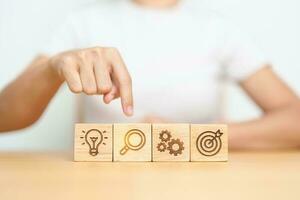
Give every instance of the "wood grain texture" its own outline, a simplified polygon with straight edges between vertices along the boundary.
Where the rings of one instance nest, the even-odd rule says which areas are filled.
[[[37,199],[48,200],[92,200],[105,199],[112,200],[116,199],[127,200],[156,200],[160,199],[183,200],[189,199],[230,200],[270,200],[300,200],[299,190],[300,180],[300,151],[256,151],[231,152],[229,162],[129,162],[123,163],[101,162],[72,162],[72,152],[54,152],[50,153],[28,152],[5,152],[1,150],[0,155],[0,200],[33,200]]]
[[[152,139],[153,143],[152,152],[152,161],[190,161],[190,124],[152,124]]]
[[[227,125],[219,124],[191,124],[191,161],[228,161],[228,136]]]
[[[114,124],[114,151],[114,161],[151,161],[152,142],[151,129],[151,124],[140,123],[136,124]]]
[[[113,139],[112,124],[75,124],[74,147],[74,160],[77,161],[112,161]],[[92,141],[95,140],[95,142]]]

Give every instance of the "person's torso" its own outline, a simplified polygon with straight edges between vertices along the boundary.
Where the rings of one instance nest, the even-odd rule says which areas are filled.
[[[85,36],[81,45],[86,47],[97,46],[117,47],[123,57],[133,80],[133,87],[135,115],[131,118],[124,117],[119,100],[116,100],[109,105],[104,104],[99,96],[84,96],[82,109],[85,122],[137,122],[147,115],[159,116],[174,122],[209,122],[217,119],[220,114],[222,82],[220,80],[222,72],[218,58],[219,50],[219,36],[214,26],[210,24],[210,17],[190,12],[188,8],[183,6],[169,11],[157,11],[140,8],[127,2],[112,4],[105,9],[95,9],[85,17],[81,19],[80,33]]]

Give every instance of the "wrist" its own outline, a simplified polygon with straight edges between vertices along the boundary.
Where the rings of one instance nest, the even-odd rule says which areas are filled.
[[[43,63],[44,68],[47,79],[51,82],[57,84],[61,85],[63,82],[64,81],[58,73],[56,69],[55,68],[52,63],[51,58],[45,56],[41,56],[40,58]]]

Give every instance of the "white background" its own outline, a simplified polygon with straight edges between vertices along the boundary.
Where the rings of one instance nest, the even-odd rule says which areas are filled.
[[[300,0],[201,0],[195,0],[200,6],[200,2],[214,9],[233,21],[254,38],[272,62],[275,69],[285,81],[300,94],[300,63],[299,59],[300,55]],[[69,12],[95,0],[0,0],[0,88],[2,88],[19,74],[47,41],[56,28]],[[56,96],[49,106],[47,111],[35,125],[25,130],[0,135],[0,150],[4,151],[21,150],[71,150],[73,141],[72,135],[75,111],[74,110],[74,97],[64,86]],[[243,120],[260,115],[259,111],[246,97],[237,87],[231,86],[229,90],[229,99],[227,109],[228,118],[234,120]],[[235,106],[237,103],[243,107]]]

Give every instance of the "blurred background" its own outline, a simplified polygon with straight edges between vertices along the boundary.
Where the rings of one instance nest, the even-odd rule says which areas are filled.
[[[271,60],[275,70],[299,95],[300,93],[300,25],[299,21],[300,17],[300,0],[226,0],[187,0],[194,1],[199,6],[204,6],[220,13],[238,25],[244,32],[248,33]],[[70,12],[97,0],[12,0],[0,0],[0,87],[1,89],[18,75],[34,57],[47,42],[56,29]],[[45,151],[52,150],[71,150],[73,143],[73,130],[76,112],[74,95],[69,92],[66,87],[62,87],[49,106],[46,112],[38,122],[33,126],[25,130],[8,133],[0,134],[0,150],[3,151],[26,150],[24,151],[37,150]],[[260,112],[255,105],[252,104],[237,86],[231,85],[228,88],[228,99],[226,103],[226,117],[230,120],[244,120],[258,116]],[[236,107],[237,102],[243,107]],[[111,1],[109,0],[98,0],[99,1]]]

